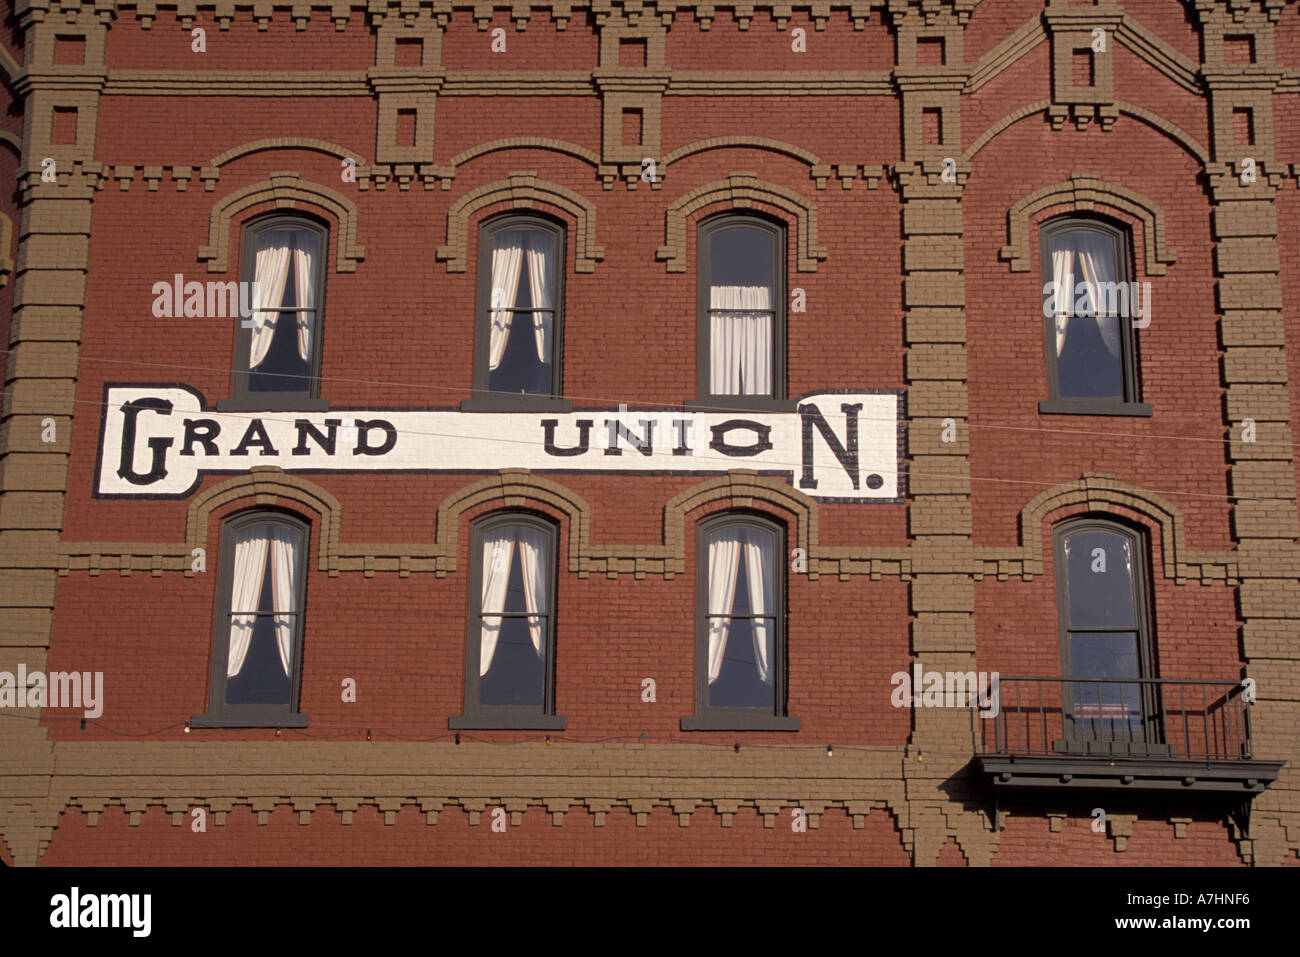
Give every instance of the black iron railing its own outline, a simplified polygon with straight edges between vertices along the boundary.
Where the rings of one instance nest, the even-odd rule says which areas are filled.
[[[1248,707],[1240,681],[1024,676],[1000,676],[994,707],[982,706],[973,711],[977,746],[985,754],[1026,755],[1138,756],[1226,761],[1252,759]]]

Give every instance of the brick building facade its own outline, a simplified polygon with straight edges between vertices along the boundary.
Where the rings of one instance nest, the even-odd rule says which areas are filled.
[[[747,4],[626,0],[477,4],[438,0],[265,3],[17,0],[0,30],[0,318],[8,345],[0,460],[0,671],[103,673],[101,709],[19,707],[20,687],[0,714],[0,853],[7,864],[431,863],[1290,864],[1300,862],[1300,554],[1292,422],[1300,413],[1300,319],[1283,305],[1300,274],[1300,4],[1278,0],[877,0]],[[911,708],[895,676],[913,671],[1001,675],[995,710],[917,696]],[[242,323],[205,284],[243,281],[268,319]],[[1064,277],[1087,282],[1080,310],[1046,292]],[[1096,306],[1093,289],[1109,281],[1131,298]]]

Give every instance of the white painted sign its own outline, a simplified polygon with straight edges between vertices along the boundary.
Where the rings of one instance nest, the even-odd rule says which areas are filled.
[[[184,497],[195,491],[203,474],[244,472],[257,465],[275,465],[289,472],[491,472],[506,468],[565,473],[590,472],[708,475],[740,467],[783,478],[815,499],[844,502],[900,502],[900,395],[895,392],[820,392],[801,397],[794,412],[702,412],[666,409],[581,410],[564,413],[525,412],[485,413],[443,409],[403,410],[333,410],[326,412],[217,412],[204,408],[203,396],[187,386],[106,385],[96,484],[97,496]]]

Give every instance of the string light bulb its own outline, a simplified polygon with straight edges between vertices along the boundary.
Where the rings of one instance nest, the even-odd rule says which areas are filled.
[[[828,758],[833,756],[833,745],[828,744],[826,748],[826,754]]]
[[[184,733],[190,733],[191,729],[189,721],[187,720],[184,726]]]
[[[545,745],[549,747],[552,743],[551,738],[548,734],[545,738]]]
[[[371,729],[367,727],[366,738],[367,741],[372,741],[372,736]]]
[[[734,747],[734,753],[739,754],[741,749],[740,743],[735,743],[733,747]]]

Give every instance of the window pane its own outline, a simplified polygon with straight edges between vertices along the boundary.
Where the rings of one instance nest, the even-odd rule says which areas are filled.
[[[239,615],[240,622],[245,628],[251,623],[251,637],[238,673],[226,679],[226,704],[277,704],[286,705],[290,703],[291,679],[284,669],[278,644],[277,617],[269,614],[277,610],[275,599],[274,549],[269,547],[262,568],[262,583],[256,607],[258,615]],[[296,615],[277,616],[282,628],[290,628],[290,635],[296,622]],[[269,542],[272,526],[260,525],[252,530]],[[290,599],[285,605],[290,610],[294,604]],[[230,654],[238,654],[238,648],[230,648]]]
[[[1101,735],[1112,734],[1125,739],[1141,727],[1141,685],[1115,682],[1097,683],[1082,682],[1073,685],[1074,714],[1076,727]],[[1133,632],[1069,634],[1071,676],[1095,678],[1138,678],[1140,674],[1137,633]]]
[[[772,371],[773,365],[775,264],[776,252],[772,234],[760,228],[738,225],[723,228],[709,234],[710,268],[709,311],[710,335],[710,392],[720,395],[773,395]]]
[[[550,394],[553,388],[554,315],[559,257],[555,235],[546,229],[520,228],[496,233],[492,242],[489,315],[489,389],[496,392]]]
[[[550,625],[548,594],[551,557],[549,535],[529,525],[513,524],[494,527],[483,534],[479,687],[479,704],[544,707]]]
[[[1062,396],[1085,397],[1123,397],[1124,390],[1119,319],[1114,315],[1121,301],[1116,285],[1119,276],[1114,243],[1110,237],[1090,230],[1074,230],[1054,234],[1051,243],[1051,271],[1058,292],[1055,302],[1055,346],[1057,354],[1058,388]]]
[[[286,228],[263,231],[259,236],[255,264],[256,301],[250,340],[248,389],[254,392],[278,391],[310,392],[311,362],[317,336],[315,307],[317,273],[321,263],[319,235],[311,230]]]
[[[708,704],[712,707],[749,707],[774,708],[775,702],[776,608],[774,604],[774,569],[776,536],[766,528],[729,526],[710,534],[707,560],[709,580],[708,597]]]
[[[1136,628],[1136,611],[1134,605],[1134,572],[1131,540],[1126,536],[1097,529],[1091,529],[1068,534],[1063,543],[1066,562],[1069,622],[1070,628]]]

